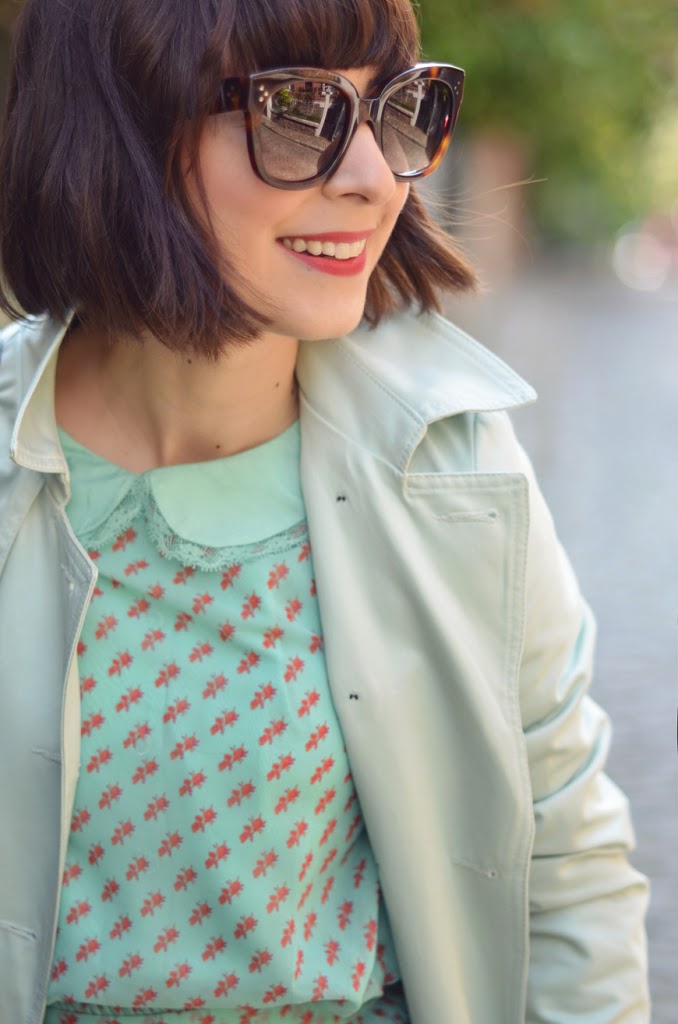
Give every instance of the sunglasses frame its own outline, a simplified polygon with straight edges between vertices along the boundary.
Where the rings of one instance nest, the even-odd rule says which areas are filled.
[[[249,155],[253,170],[261,180],[274,187],[290,190],[304,189],[322,183],[337,169],[361,123],[370,123],[382,154],[382,116],[387,102],[391,95],[402,87],[423,79],[432,79],[443,82],[448,86],[451,96],[451,113],[437,152],[429,165],[421,171],[392,172],[397,180],[407,181],[428,175],[440,164],[448,147],[458,116],[463,94],[464,70],[453,65],[434,63],[419,63],[388,80],[376,97],[361,97],[352,82],[342,75],[317,68],[278,68],[225,79],[221,84],[214,114],[244,111]],[[264,167],[261,150],[260,135],[264,106],[270,94],[288,82],[299,79],[319,82],[338,87],[349,100],[349,118],[343,142],[334,154],[328,167],[320,173],[300,181],[289,181],[271,176]]]

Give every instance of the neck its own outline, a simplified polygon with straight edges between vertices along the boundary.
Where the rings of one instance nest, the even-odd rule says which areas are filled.
[[[120,340],[107,347],[80,329],[61,348],[57,378],[57,420],[76,439],[105,458],[135,472],[175,464],[208,460],[244,451],[273,438],[290,426],[299,415],[294,373],[298,344],[294,339],[270,334],[230,351],[214,364],[195,355],[172,352],[152,337],[144,341]]]

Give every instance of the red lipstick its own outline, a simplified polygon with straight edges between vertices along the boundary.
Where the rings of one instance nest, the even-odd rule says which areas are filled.
[[[278,243],[292,256],[314,269],[335,276],[354,276],[359,274],[364,270],[366,263],[366,246],[358,256],[338,260],[335,256],[314,255],[308,252],[298,252],[286,246],[280,238]],[[356,232],[341,231],[291,235],[286,237],[290,240],[297,238],[307,242],[332,242],[336,244],[343,243],[347,244],[364,241],[373,233],[373,229],[368,231]]]

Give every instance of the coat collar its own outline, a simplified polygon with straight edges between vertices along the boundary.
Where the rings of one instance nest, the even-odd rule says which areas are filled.
[[[464,412],[479,412],[513,408],[535,399],[535,391],[502,361],[440,315],[407,312],[385,320],[375,330],[362,326],[343,338],[320,342],[302,343],[296,372],[307,405],[337,430],[403,471],[430,422]],[[31,318],[14,328],[21,342],[13,347],[16,364],[14,371],[0,358],[0,391],[4,369],[18,384],[17,409],[11,444],[11,456],[18,465],[42,472],[67,474],[67,465],[58,439],[54,409],[54,383],[58,350],[72,320],[70,315],[64,324],[47,318]]]
[[[73,318],[71,313],[63,323],[47,318],[30,318],[15,327],[17,333],[16,342],[9,350],[13,355],[16,366],[6,368],[19,384],[18,409],[10,444],[11,458],[20,466],[41,472],[67,474],[67,464],[58,438],[54,404],[54,390],[58,350]],[[3,357],[2,366],[7,362]]]
[[[431,422],[465,412],[485,412],[510,409],[535,400],[535,391],[495,355],[438,314],[416,314],[409,311],[383,321],[375,330],[362,326],[346,337],[321,343],[303,342],[296,370],[303,396],[313,410],[335,429],[405,473],[413,453]]]

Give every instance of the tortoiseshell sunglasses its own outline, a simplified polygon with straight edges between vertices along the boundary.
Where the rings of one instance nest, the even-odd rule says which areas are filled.
[[[463,93],[464,71],[454,65],[421,63],[387,80],[376,97],[361,97],[347,77],[316,68],[283,68],[258,72],[223,80],[214,113],[244,111],[250,160],[255,173],[267,184],[283,189],[302,189],[322,182],[336,170],[361,122],[371,123],[377,144],[396,179],[408,180],[430,174],[443,159],[458,115]]]

